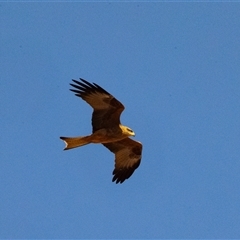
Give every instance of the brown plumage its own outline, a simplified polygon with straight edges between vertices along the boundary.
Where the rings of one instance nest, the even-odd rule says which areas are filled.
[[[93,108],[92,121],[92,135],[81,137],[60,137],[66,144],[65,150],[85,145],[91,143],[101,143],[115,154],[115,168],[113,172],[113,177],[112,181],[118,183],[122,183],[132,175],[136,168],[140,165],[142,148],[142,144],[129,138],[131,136],[135,136],[134,132],[129,127],[123,126],[120,122],[120,116],[125,107],[118,100],[105,90],[95,83],[92,84],[81,78],[80,77],[81,82],[73,79],[74,84],[69,84],[76,89],[69,89],[74,92],[76,96],[80,97],[88,103]]]

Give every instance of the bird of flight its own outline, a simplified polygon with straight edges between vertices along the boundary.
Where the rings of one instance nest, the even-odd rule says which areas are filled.
[[[123,126],[120,122],[120,116],[124,108],[123,104],[120,102],[112,95],[95,83],[90,83],[80,77],[81,82],[73,79],[74,84],[69,84],[76,89],[69,89],[74,92],[76,96],[80,97],[85,101],[93,108],[92,119],[92,134],[87,136],[77,137],[59,137],[65,142],[66,146],[64,150],[66,150],[82,146],[91,143],[101,143],[112,152],[115,154],[115,167],[112,174],[113,174],[112,182],[122,183],[132,175],[135,170],[139,167],[141,159],[142,149],[142,144],[128,137],[135,136],[135,133],[128,126]]]

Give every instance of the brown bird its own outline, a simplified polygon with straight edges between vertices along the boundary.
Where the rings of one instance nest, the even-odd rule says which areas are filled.
[[[64,150],[66,150],[82,146],[91,143],[101,143],[115,154],[115,168],[113,171],[113,176],[112,181],[118,183],[122,183],[132,175],[135,170],[139,167],[141,159],[142,149],[142,144],[128,137],[135,136],[135,133],[128,126],[123,126],[120,122],[120,116],[124,108],[123,104],[120,102],[112,95],[95,83],[92,84],[80,77],[81,82],[73,79],[74,84],[69,84],[76,89],[69,89],[74,92],[76,96],[80,97],[88,103],[93,108],[92,121],[92,134],[87,136],[77,137],[59,137],[65,142],[66,146]]]

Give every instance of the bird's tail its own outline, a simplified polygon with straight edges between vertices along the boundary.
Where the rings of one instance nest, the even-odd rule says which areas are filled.
[[[65,150],[66,150],[78,147],[91,143],[91,136],[85,136],[83,137],[60,137],[60,139],[64,141],[66,145],[64,149]]]

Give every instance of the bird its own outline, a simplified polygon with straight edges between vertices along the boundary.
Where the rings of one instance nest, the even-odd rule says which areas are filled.
[[[80,81],[72,79],[73,83],[69,84],[75,89],[70,89],[70,91],[74,92],[76,96],[81,98],[89,104],[93,109],[91,123],[92,121],[92,134],[87,136],[67,137],[60,137],[60,139],[64,141],[66,146],[65,146],[64,150],[68,150],[74,148],[86,145],[92,143],[98,143],[102,144],[114,154],[115,154],[115,163],[113,173],[112,182],[118,183],[122,183],[132,175],[135,170],[139,167],[142,155],[142,143],[129,138],[135,135],[134,131],[130,128],[121,124],[120,119],[121,114],[125,108],[123,104],[107,91],[95,83],[91,83],[79,77]]]

